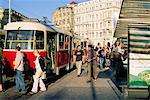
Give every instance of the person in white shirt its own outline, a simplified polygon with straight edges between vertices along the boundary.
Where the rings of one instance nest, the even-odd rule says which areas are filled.
[[[22,74],[24,70],[23,57],[24,56],[21,52],[20,50],[22,49],[18,46],[16,48],[16,53],[17,51],[15,61],[13,62],[15,66],[14,65],[14,69],[16,72],[16,92],[20,92],[20,89],[22,94],[23,94],[27,93],[26,92],[24,81],[23,74]]]
[[[36,60],[34,61],[36,70],[35,75],[33,75],[33,77],[34,81],[32,89],[30,93],[30,94],[34,94],[38,92],[38,85],[39,83],[40,91],[46,91],[46,88],[44,83],[41,77],[43,72],[40,65],[39,59],[40,55],[38,51],[39,50],[34,50],[33,54],[36,56]]]

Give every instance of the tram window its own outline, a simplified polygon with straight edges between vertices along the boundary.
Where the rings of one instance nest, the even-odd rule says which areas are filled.
[[[65,42],[64,43],[65,49],[68,49],[69,47],[69,36],[66,35],[65,38]]]
[[[59,36],[59,47],[60,49],[64,49],[64,36],[65,35],[61,34]]]
[[[36,31],[36,49],[44,49],[44,32],[42,31]]]
[[[28,50],[33,49],[33,38],[34,34],[33,31],[29,30],[30,31],[26,30],[10,30],[12,31],[8,31],[7,34],[6,45],[6,49],[14,49],[17,47],[15,46],[20,46],[22,50],[23,49]]]

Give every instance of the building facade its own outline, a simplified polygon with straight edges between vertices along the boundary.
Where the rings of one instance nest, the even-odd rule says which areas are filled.
[[[9,9],[6,9],[0,8],[0,29],[3,29],[4,25],[6,25],[8,23],[9,15]],[[11,22],[21,21],[29,19],[29,18],[18,12],[12,9],[11,10]]]
[[[92,44],[97,45],[97,43],[100,43],[102,47],[103,46],[107,45],[108,42],[112,43],[113,39],[114,32],[116,25],[117,19],[118,19],[121,6],[122,0],[91,0],[84,2],[80,3],[76,6],[74,7],[74,11],[75,17],[74,15],[75,24],[75,28],[74,32],[84,38],[86,38],[90,40]]]
[[[52,15],[52,22],[54,25],[55,26],[63,30],[71,32],[74,32],[74,6],[78,4],[76,2],[72,2],[66,6],[57,8],[53,14]]]

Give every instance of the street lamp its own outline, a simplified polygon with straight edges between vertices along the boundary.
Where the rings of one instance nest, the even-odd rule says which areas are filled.
[[[9,0],[9,24],[11,21],[11,0]]]

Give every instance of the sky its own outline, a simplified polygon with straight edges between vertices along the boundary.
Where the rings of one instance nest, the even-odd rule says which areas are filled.
[[[80,3],[81,2],[88,1],[86,0],[11,0],[12,1],[11,4],[12,9],[13,9],[23,14],[28,17],[42,19],[44,17],[48,17],[49,20],[51,20],[52,13],[54,12],[56,8],[63,6],[64,6],[69,3],[73,1]],[[9,1],[8,3],[9,0],[0,0],[0,7],[4,8],[8,8],[8,5]]]

